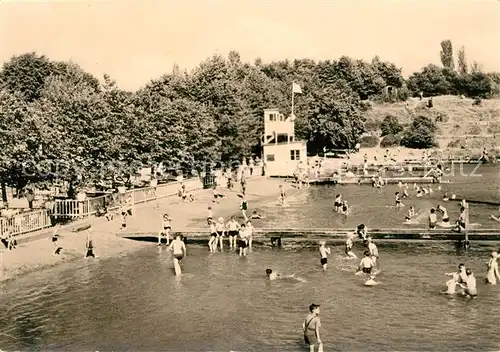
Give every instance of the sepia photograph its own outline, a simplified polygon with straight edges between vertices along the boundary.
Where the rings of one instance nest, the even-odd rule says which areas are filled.
[[[0,0],[0,351],[268,352],[445,351],[500,351],[500,0],[95,0]]]

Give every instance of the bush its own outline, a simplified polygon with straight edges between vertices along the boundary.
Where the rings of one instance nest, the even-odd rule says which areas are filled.
[[[450,141],[447,146],[447,148],[461,148],[465,145],[464,144],[462,140],[463,139],[457,139]]]
[[[499,134],[500,132],[500,123],[498,122],[491,122],[488,127],[487,132],[490,134]]]
[[[382,139],[380,143],[380,147],[385,148],[397,146],[399,146],[401,141],[401,138],[396,135],[392,134],[388,134]]]
[[[364,148],[370,148],[377,147],[379,142],[378,137],[374,136],[364,136],[360,138],[359,142],[361,147]]]
[[[403,128],[400,123],[399,123],[397,118],[391,115],[387,115],[383,120],[380,127],[382,132],[382,136],[391,135],[389,134],[395,135],[403,131]]]
[[[367,119],[364,125],[365,126],[365,130],[371,132],[375,132],[379,130],[381,126],[381,122],[374,119],[369,119],[368,121]]]
[[[401,141],[401,145],[410,148],[421,149],[430,148],[438,146],[436,139],[436,134],[437,128],[434,122],[426,117],[420,116],[415,118],[411,125],[406,130]]]

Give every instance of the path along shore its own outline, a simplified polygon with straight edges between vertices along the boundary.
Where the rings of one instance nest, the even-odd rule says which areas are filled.
[[[106,258],[120,256],[152,245],[151,243],[130,240],[121,238],[116,235],[120,232],[121,221],[118,215],[111,222],[102,217],[85,219],[60,228],[57,245],[63,248],[61,255],[53,255],[55,247],[51,240],[54,229],[49,228],[30,235],[39,239],[28,242],[21,242],[15,250],[8,251],[2,247],[0,254],[0,281],[11,280],[30,272],[42,270],[66,262],[84,260],[87,230],[77,232],[76,229],[92,225],[92,236],[95,248],[95,254],[100,258]],[[214,219],[221,216],[226,219],[232,215],[237,215],[242,222],[241,213],[238,209],[241,199],[238,195],[241,188],[237,184],[233,190],[224,190],[225,198],[218,204],[212,203],[213,195],[211,190],[200,190],[195,192],[196,199],[194,202],[184,201],[177,197],[170,197],[142,204],[136,206],[134,216],[127,218],[127,232],[146,232],[157,233],[161,226],[161,215],[167,212],[173,220],[172,225],[174,232],[181,231],[190,227],[206,227],[206,219],[208,212],[208,205],[212,206]],[[249,206],[248,214],[262,206],[272,203],[276,204],[279,196],[279,185],[282,184],[287,194],[291,195],[297,191],[293,186],[280,180],[263,177],[247,179],[246,199]]]

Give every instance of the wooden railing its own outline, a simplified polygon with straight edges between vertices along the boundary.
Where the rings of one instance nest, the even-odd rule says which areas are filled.
[[[45,209],[41,209],[34,211],[18,214],[8,218],[4,217],[0,218],[0,236],[3,238],[10,236],[14,237],[23,234],[40,230],[51,226],[51,219],[49,211]]]
[[[58,200],[55,202],[53,215],[57,218],[84,218],[97,213],[104,208],[108,210],[114,210],[126,204],[134,205],[171,196],[176,194],[183,183],[188,191],[198,190],[204,188],[199,178],[194,178],[179,182],[175,182],[159,185],[155,187],[147,187],[128,190],[123,193],[115,193],[84,200]]]

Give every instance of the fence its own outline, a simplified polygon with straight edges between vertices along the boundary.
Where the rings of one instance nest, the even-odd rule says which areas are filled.
[[[72,219],[83,218],[99,213],[105,209],[110,210],[116,209],[126,204],[133,205],[167,197],[178,194],[177,193],[182,183],[188,191],[195,190],[203,188],[202,182],[197,178],[186,180],[182,182],[175,182],[159,185],[155,187],[147,187],[129,190],[122,193],[115,193],[84,200],[57,200],[54,205],[54,211],[53,215],[57,218],[68,218]]]
[[[18,214],[12,217],[8,218],[0,217],[0,236],[5,239],[8,236],[15,236],[43,229],[51,226],[51,219],[49,211],[45,209],[42,209],[34,211]]]

